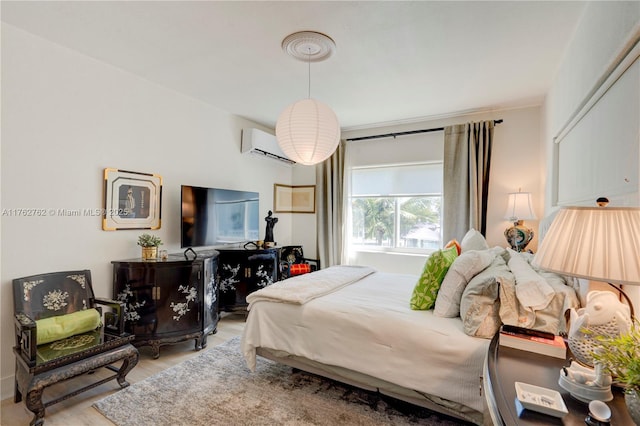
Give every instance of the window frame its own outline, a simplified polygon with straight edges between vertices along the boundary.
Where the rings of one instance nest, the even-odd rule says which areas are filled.
[[[442,244],[442,211],[443,191],[439,193],[395,194],[397,195],[380,194],[352,195],[352,185],[349,185],[349,190],[347,194],[347,206],[348,210],[347,219],[347,244],[349,252],[367,252],[399,254],[429,255],[441,247],[431,248],[415,248],[399,247],[401,223],[399,214],[400,210],[400,199],[405,198],[430,197],[440,197],[439,219],[440,231],[440,247]],[[372,199],[374,198],[389,198],[394,199],[394,234],[392,238],[393,246],[384,246],[357,244],[353,242],[353,200],[358,199]],[[443,169],[444,160],[427,161],[356,166],[350,168],[349,180],[353,179],[353,171],[367,169],[381,169],[386,167],[439,165]]]

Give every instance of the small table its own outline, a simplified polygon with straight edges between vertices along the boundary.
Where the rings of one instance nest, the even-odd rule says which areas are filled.
[[[588,413],[588,404],[578,401],[558,385],[559,374],[566,361],[556,358],[502,346],[499,345],[499,334],[496,334],[490,343],[484,369],[483,390],[491,418],[495,425],[585,425],[584,421]],[[525,409],[519,417],[515,402],[516,398],[515,385],[516,381],[547,388],[560,392],[569,412],[562,419]],[[618,388],[613,388],[614,399],[606,403],[612,411],[611,426],[633,426],[634,424],[628,413],[625,403],[623,394]]]

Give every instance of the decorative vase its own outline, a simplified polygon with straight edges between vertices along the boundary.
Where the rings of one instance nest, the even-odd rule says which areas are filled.
[[[524,225],[522,220],[520,220],[516,222],[515,221],[513,226],[505,230],[504,234],[512,249],[518,252],[523,252],[525,248],[529,243],[532,239],[534,235],[532,229]]]
[[[142,259],[145,260],[155,259],[157,256],[157,247],[153,246],[155,247],[142,247]]]
[[[640,425],[640,397],[637,390],[625,392],[625,402],[630,415],[634,422],[638,425]]]

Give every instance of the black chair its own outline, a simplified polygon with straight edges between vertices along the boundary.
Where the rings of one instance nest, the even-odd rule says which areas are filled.
[[[45,408],[114,379],[124,388],[130,384],[124,379],[137,363],[139,356],[138,350],[130,344],[134,336],[124,332],[123,306],[118,301],[94,298],[90,270],[79,270],[36,275],[13,280],[16,343],[14,351],[16,357],[14,402],[21,402],[24,396],[26,407],[35,414],[30,425],[40,425],[44,423]],[[116,373],[93,383],[43,403],[42,398],[44,389],[52,385],[101,368],[105,367]]]
[[[318,259],[304,258],[303,249],[301,245],[297,245],[295,246],[284,246],[281,248],[280,261],[280,266],[282,279],[288,278],[292,276],[299,275],[319,270],[320,268],[320,260]]]

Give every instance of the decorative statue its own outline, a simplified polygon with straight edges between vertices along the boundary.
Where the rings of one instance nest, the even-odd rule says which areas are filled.
[[[264,218],[267,223],[266,228],[264,242],[274,242],[273,229],[275,225],[278,221],[278,218],[274,217],[272,217],[272,212],[270,209],[268,212],[268,216]]]
[[[586,306],[577,310],[572,308],[570,312],[570,328],[568,336],[569,347],[576,361],[571,360],[570,365],[561,370],[559,381],[559,385],[577,399],[586,402],[594,400],[608,401],[614,398],[611,392],[612,377],[605,369],[601,363],[594,360],[593,354],[601,345],[598,340],[598,336],[606,336],[615,337],[628,333],[631,323],[630,307],[619,301],[617,295],[609,291],[592,291],[588,293]]]
[[[593,365],[592,352],[598,345],[596,336],[601,335],[615,337],[629,332],[631,321],[630,308],[619,300],[615,293],[608,291],[592,291],[587,294],[587,302],[584,308],[570,310],[570,327],[568,338],[570,347],[577,360],[587,365]]]

